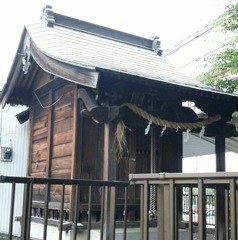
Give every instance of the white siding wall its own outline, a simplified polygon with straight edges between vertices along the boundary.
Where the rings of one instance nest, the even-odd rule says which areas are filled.
[[[183,172],[216,172],[216,161],[215,148],[215,144],[199,138],[189,133],[189,138],[187,142],[183,142]],[[228,142],[226,147],[230,147],[226,150],[225,159],[226,157],[226,172],[238,172],[238,156],[237,151],[232,153],[229,149],[235,149],[237,146],[237,138],[233,138]],[[183,134],[184,139],[186,139],[186,133]]]
[[[183,147],[183,157],[185,158],[199,156],[206,155],[215,154],[215,145],[198,137],[191,134],[190,133],[186,142],[185,140],[187,137],[187,133],[183,133],[183,140],[184,138]]]
[[[15,116],[18,112],[19,113],[26,109],[21,106],[12,106],[6,105],[4,109],[0,109],[0,124],[1,138],[0,145],[3,147],[12,147],[13,151],[12,160],[11,162],[4,162],[0,160],[0,175],[11,176],[26,176],[27,145],[27,134],[28,122],[21,124],[18,121]],[[10,184],[0,183],[0,233],[7,233],[9,224],[10,203],[11,195],[11,188]],[[22,204],[23,186],[18,186],[16,189],[15,200],[14,217],[22,215]],[[13,235],[20,236],[20,222],[14,222],[13,231]]]

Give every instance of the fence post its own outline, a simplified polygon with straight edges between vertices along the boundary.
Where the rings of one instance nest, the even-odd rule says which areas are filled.
[[[199,240],[203,240],[206,239],[206,226],[205,209],[205,190],[204,183],[202,179],[199,179],[198,182],[198,229],[198,238]]]
[[[146,240],[149,239],[149,228],[148,219],[149,201],[149,187],[148,180],[144,180],[143,186],[142,184],[141,187],[141,215],[140,219],[141,229],[141,236],[142,240]]]
[[[230,182],[230,210],[231,208],[230,215],[230,223],[231,221],[230,227],[231,235],[231,239],[237,239],[237,217],[236,198],[236,183],[234,179],[231,179]]]
[[[216,236],[218,240],[221,240],[226,238],[226,227],[227,229],[225,218],[225,189],[219,188],[216,191]],[[216,163],[216,170],[217,172],[221,172],[225,171],[225,137],[221,136],[216,136],[215,139],[215,143]]]
[[[25,185],[24,183],[24,188],[23,205],[22,211],[21,228],[21,239],[26,239],[26,240],[30,239],[30,233],[31,215],[31,209],[32,193],[32,189],[33,185],[28,183],[26,183]]]
[[[103,224],[104,222],[103,232],[105,233],[103,239],[106,240],[111,239],[109,240],[114,240],[115,238],[115,209],[116,195],[116,191],[115,187],[107,187],[105,190],[105,200],[104,215],[104,219]]]
[[[165,228],[164,221],[165,215],[164,213],[165,209],[164,192],[164,185],[160,184],[158,184],[157,189],[157,223],[158,235],[158,239],[166,239],[165,236]]]

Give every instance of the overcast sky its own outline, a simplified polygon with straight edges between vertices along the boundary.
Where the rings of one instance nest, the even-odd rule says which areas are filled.
[[[0,63],[0,82],[5,83],[20,39],[24,24],[35,22],[39,20],[42,7],[46,3],[53,6],[53,11],[76,18],[123,31],[148,38],[153,35],[159,36],[161,40],[161,45],[163,50],[167,49],[193,33],[200,29],[222,12],[225,6],[230,1],[222,0],[83,0],[50,0],[46,1],[42,0],[6,0],[1,5],[0,23],[1,31],[0,50],[1,54]]]

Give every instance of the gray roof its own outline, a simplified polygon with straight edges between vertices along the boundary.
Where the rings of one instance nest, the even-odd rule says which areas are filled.
[[[51,27],[41,22],[42,23],[31,24],[26,26],[27,31],[31,39],[38,48],[47,56],[56,60],[77,66],[89,69],[104,69],[146,78],[151,80],[168,82],[183,86],[189,86],[193,88],[212,90],[213,89],[186,76],[179,70],[174,67],[168,60],[161,56],[159,56],[153,51],[113,39],[93,34],[87,32],[55,25]],[[89,87],[97,87],[92,85]]]
[[[135,77],[147,79],[152,82],[163,83],[176,86],[180,86],[188,91],[194,88],[200,96],[208,95],[214,98],[225,99],[237,103],[237,95],[223,92],[217,90],[199,82],[185,75],[178,69],[173,66],[170,61],[161,55],[160,42],[156,36],[154,39],[148,39],[83,21],[55,13],[48,8],[43,11],[42,19],[45,20],[37,23],[26,25],[23,31],[19,46],[5,85],[0,98],[3,107],[7,103],[29,105],[30,98],[28,98],[26,93],[31,93],[34,88],[39,71],[43,70],[63,79],[93,88],[97,87],[100,72],[106,71],[128,75]],[[21,70],[24,62],[23,71]]]

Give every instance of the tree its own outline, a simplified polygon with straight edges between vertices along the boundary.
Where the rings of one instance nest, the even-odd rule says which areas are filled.
[[[213,23],[221,32],[225,33],[230,32],[235,33],[231,39],[228,44],[222,45],[221,50],[217,53],[213,53],[205,58],[205,65],[209,67],[210,70],[204,74],[198,77],[198,80],[207,84],[214,87],[229,93],[238,92],[238,36],[235,34],[238,33],[238,1],[233,1],[235,2],[229,4],[226,8],[225,12]]]

